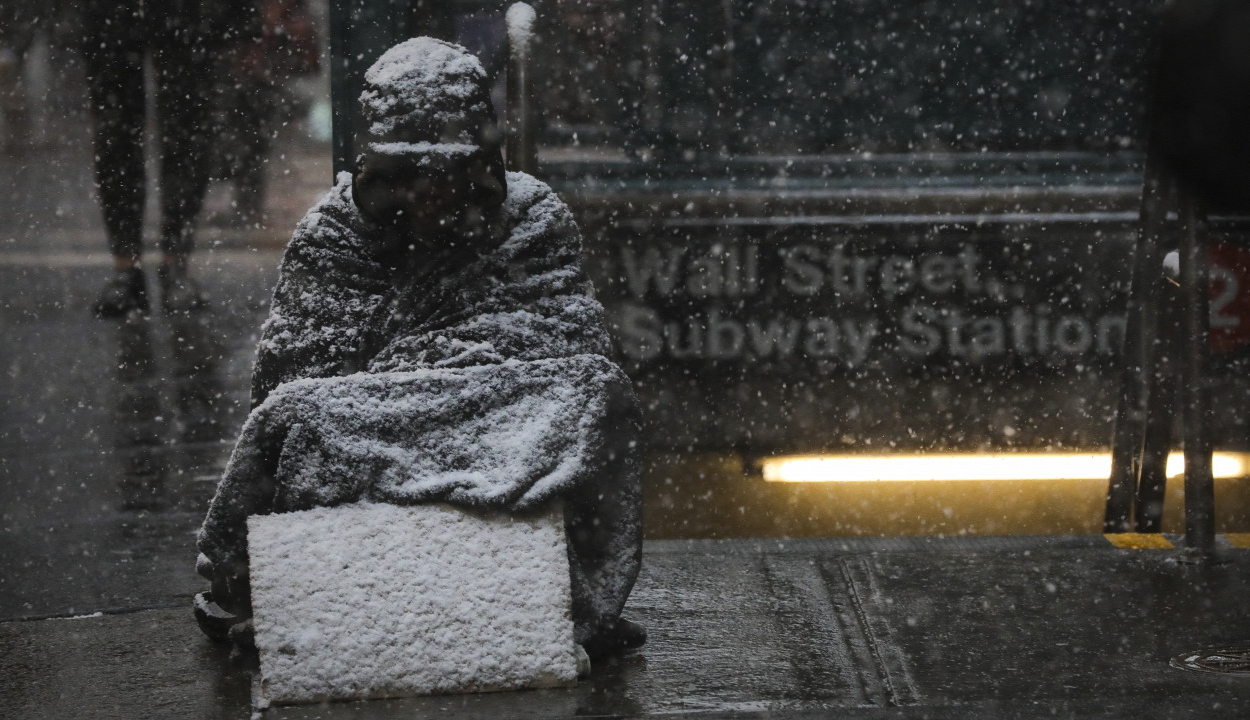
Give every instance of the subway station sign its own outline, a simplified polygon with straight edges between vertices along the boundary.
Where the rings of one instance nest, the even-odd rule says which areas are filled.
[[[762,452],[788,452],[884,446],[981,450],[996,448],[1101,447],[1108,441],[1124,331],[1135,225],[1124,221],[1080,222],[1056,214],[1054,222],[895,222],[805,217],[722,221],[693,218],[589,228],[587,262],[620,356],[647,408],[650,444],[662,447],[733,447]],[[1250,332],[1250,255],[1225,233],[1212,246],[1213,381],[1221,399],[1250,398],[1244,363]],[[1247,445],[1248,430],[1237,401],[1217,406],[1219,445]]]
[[[640,369],[674,364],[717,364],[772,371],[789,366],[851,369],[903,363],[1024,364],[1068,364],[1116,354],[1123,338],[1132,232],[1126,228],[1060,230],[1013,225],[885,226],[795,225],[742,225],[670,226],[650,235],[624,235],[600,256],[600,284],[621,353]]]

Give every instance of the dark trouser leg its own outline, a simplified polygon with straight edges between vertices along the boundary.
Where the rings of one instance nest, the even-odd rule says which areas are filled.
[[[3,145],[2,150],[19,153],[30,147],[32,139],[31,134],[29,105],[23,76],[29,50],[33,42],[33,28],[11,16],[17,14],[10,9],[0,11],[0,107],[5,133],[0,139]]]
[[[156,102],[159,132],[162,223],[161,236],[162,250],[169,255],[183,258],[193,250],[192,230],[195,219],[201,209],[209,178],[208,153],[212,68],[201,40],[189,36],[186,31],[176,32],[171,28],[171,37],[153,50],[153,62],[156,74]]]
[[[141,238],[145,192],[143,137],[145,117],[145,96],[143,67],[144,49],[114,17],[112,24],[96,22],[84,48],[92,116],[95,130],[95,171],[105,227],[111,251],[115,257],[138,260],[142,252]]]
[[[642,536],[639,434],[639,410],[633,393],[625,381],[609,388],[609,399],[602,429],[605,444],[596,464],[601,469],[594,478],[565,497],[565,526],[568,534],[575,638],[591,655],[612,653],[621,638],[616,637],[620,615],[640,569]]]
[[[239,215],[248,225],[260,221],[263,210],[265,190],[265,167],[272,131],[273,120],[276,110],[278,92],[272,83],[261,81],[249,81],[244,83],[245,93],[239,100],[237,121],[239,159],[236,178],[236,195]]]

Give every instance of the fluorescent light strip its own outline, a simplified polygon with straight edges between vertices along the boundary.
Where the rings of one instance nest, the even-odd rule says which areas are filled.
[[[1109,454],[1014,454],[957,454],[868,456],[864,455],[828,456],[819,455],[768,458],[761,462],[764,480],[771,482],[858,482],[960,480],[1029,480],[1108,479],[1112,462]],[[1250,453],[1219,452],[1213,456],[1214,477],[1224,478],[1250,475]],[[1182,453],[1172,453],[1168,459],[1166,474],[1172,477],[1183,474],[1184,461]]]

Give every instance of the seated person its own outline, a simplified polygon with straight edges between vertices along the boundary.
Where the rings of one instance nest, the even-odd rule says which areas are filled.
[[[252,407],[199,535],[199,571],[213,586],[196,599],[197,617],[208,635],[246,642],[250,612],[246,517],[354,502],[405,504],[446,502],[472,508],[521,512],[561,499],[568,533],[575,636],[592,657],[641,645],[646,631],[619,616],[639,570],[641,539],[637,401],[627,378],[612,361],[601,309],[580,266],[581,239],[570,212],[545,184],[523,173],[505,173],[484,71],[476,59],[457,45],[420,37],[393,47],[366,73],[358,162],[301,220],[284,255],[269,317],[264,325],[252,381]]]

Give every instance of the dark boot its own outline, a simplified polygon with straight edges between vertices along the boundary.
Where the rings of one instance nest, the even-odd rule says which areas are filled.
[[[207,302],[198,284],[188,274],[185,265],[166,263],[161,265],[158,273],[162,294],[162,308],[168,314],[197,312],[207,307]]]
[[[229,659],[232,664],[243,669],[254,670],[259,668],[258,650],[255,643],[254,621],[250,618],[245,621],[237,623],[230,628],[229,637],[232,644],[232,648]]]
[[[612,625],[603,628],[600,632],[582,644],[591,661],[621,654],[640,647],[646,643],[647,637],[647,630],[639,624],[619,617]]]
[[[105,285],[93,306],[94,313],[101,318],[114,318],[123,317],[134,310],[146,315],[149,311],[146,280],[144,273],[139,267],[133,267],[126,269],[118,269]]]
[[[216,604],[211,592],[207,591],[196,594],[193,601],[193,610],[196,621],[203,633],[214,642],[224,643],[230,641],[230,630],[232,625],[240,622],[240,618],[226,611]]]

